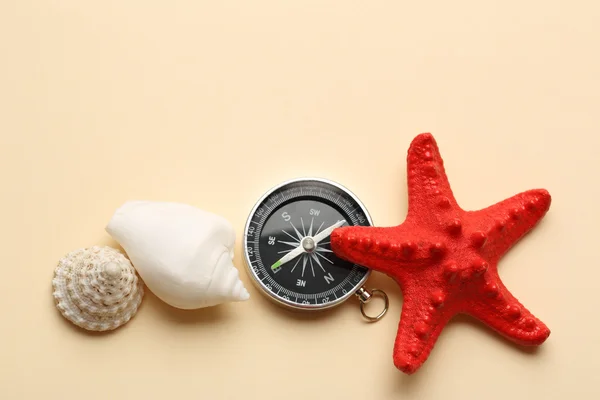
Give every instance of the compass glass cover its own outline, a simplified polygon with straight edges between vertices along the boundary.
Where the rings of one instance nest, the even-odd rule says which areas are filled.
[[[321,180],[302,180],[288,183],[271,191],[255,208],[247,224],[245,235],[246,257],[252,275],[256,283],[273,298],[279,302],[300,308],[320,308],[339,303],[355,292],[368,276],[368,269],[338,258],[331,250],[329,234],[322,235],[334,226],[360,225],[369,227],[370,221],[366,210],[349,192],[338,185]],[[288,254],[288,259],[283,258]]]

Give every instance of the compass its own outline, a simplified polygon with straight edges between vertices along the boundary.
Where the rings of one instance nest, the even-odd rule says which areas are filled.
[[[245,226],[244,242],[246,265],[254,283],[269,299],[287,308],[301,310],[320,310],[337,306],[355,295],[359,298],[363,316],[370,321],[377,321],[386,313],[388,306],[387,294],[378,289],[368,290],[363,286],[372,272],[365,267],[339,258],[331,251],[329,236],[334,229],[344,226],[372,226],[372,220],[366,208],[353,193],[340,184],[322,178],[301,178],[284,182],[272,188],[260,198],[251,211]],[[385,299],[385,309],[374,318],[366,314],[364,306],[376,293]]]

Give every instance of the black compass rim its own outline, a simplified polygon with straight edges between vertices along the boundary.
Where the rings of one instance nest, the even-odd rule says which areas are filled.
[[[268,290],[256,274],[252,267],[251,261],[247,250],[248,246],[248,234],[251,223],[260,205],[270,196],[277,191],[286,186],[297,183],[305,183],[316,182],[331,185],[335,187],[343,192],[354,201],[364,214],[370,226],[373,226],[373,221],[367,208],[353,192],[345,186],[335,181],[325,178],[312,176],[289,179],[271,187],[263,193],[253,206],[248,216],[244,227],[243,236],[243,251],[246,270],[250,277],[253,284],[263,296],[279,305],[296,310],[305,311],[315,311],[328,309],[339,306],[344,303],[358,291],[363,286],[370,276],[373,271],[363,266],[359,266],[367,269],[360,281],[353,284],[353,289],[349,291],[335,300],[327,303],[309,304],[301,304],[283,298]]]

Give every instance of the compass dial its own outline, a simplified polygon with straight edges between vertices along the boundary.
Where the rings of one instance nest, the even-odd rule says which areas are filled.
[[[258,287],[275,301],[296,308],[306,309],[327,308],[341,303],[358,290],[371,272],[366,268],[338,258],[331,250],[329,235],[337,227],[351,225],[370,226],[371,221],[367,211],[357,198],[345,188],[333,182],[315,178],[289,181],[273,189],[260,199],[249,216],[245,231],[245,254],[250,273]]]

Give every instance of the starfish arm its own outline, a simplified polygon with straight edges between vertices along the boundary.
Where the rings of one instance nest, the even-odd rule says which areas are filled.
[[[415,373],[427,359],[441,332],[451,315],[450,311],[443,308],[444,292],[434,289],[430,292],[430,298],[423,298],[424,288],[404,288],[404,301],[393,352],[393,360],[396,367],[407,374]]]
[[[444,163],[435,140],[431,134],[423,133],[414,138],[409,148],[407,158],[408,210],[408,218],[418,216],[421,224],[426,220],[434,224],[439,223],[436,218],[436,213],[432,209],[438,209],[443,214],[458,210],[459,208],[451,189],[445,170]]]
[[[481,210],[467,213],[466,218],[471,226],[481,235],[473,242],[482,247],[482,252],[493,261],[497,261],[518,241],[527,233],[534,228],[544,216],[550,207],[551,197],[547,190],[541,189],[535,189],[520,193],[496,204]]]
[[[550,331],[548,327],[521,304],[506,288],[498,277],[493,278],[489,278],[485,286],[483,299],[474,301],[468,304],[465,312],[478,319],[508,339],[518,344],[527,346],[540,345],[549,337]]]
[[[442,257],[446,249],[444,243],[436,241],[430,242],[415,237],[409,226],[400,225],[395,227],[375,227],[351,226],[335,229],[330,236],[332,250],[338,257],[374,270],[388,274],[398,270],[399,265],[405,268],[415,268],[419,269]]]

